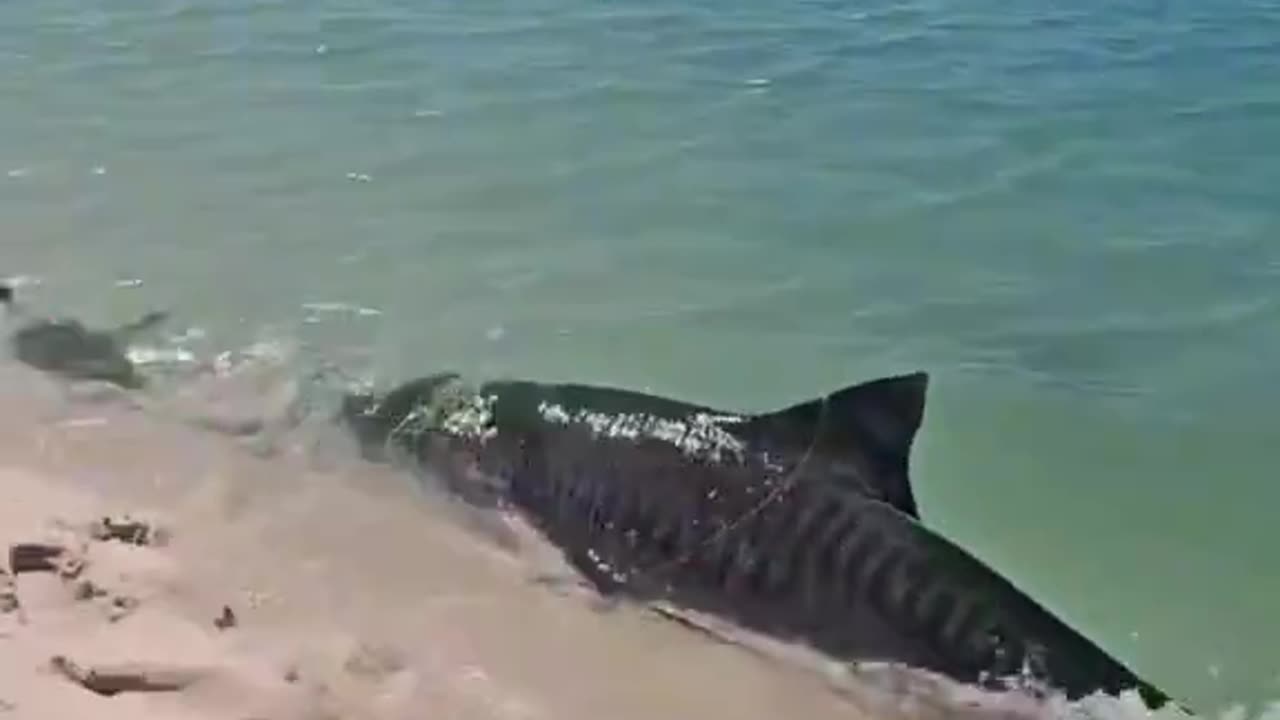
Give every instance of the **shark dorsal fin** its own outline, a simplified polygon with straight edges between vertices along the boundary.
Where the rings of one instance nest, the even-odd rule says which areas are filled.
[[[908,472],[911,447],[922,422],[928,379],[927,372],[916,373],[884,378],[846,387],[823,397],[755,417],[751,423],[755,441],[764,447],[784,448],[788,455],[811,451],[815,464],[805,474],[820,474],[841,483],[852,484],[856,491],[883,500],[907,515],[919,517]]]

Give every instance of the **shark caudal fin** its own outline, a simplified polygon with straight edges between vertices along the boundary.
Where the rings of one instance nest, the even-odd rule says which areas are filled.
[[[753,418],[751,425],[753,445],[781,455],[804,465],[796,468],[805,476],[826,479],[846,485],[860,493],[886,502],[907,515],[918,518],[918,511],[909,477],[909,457],[914,439],[922,422],[928,381],[927,373],[918,372],[905,375],[883,378],[843,388],[824,397]]]

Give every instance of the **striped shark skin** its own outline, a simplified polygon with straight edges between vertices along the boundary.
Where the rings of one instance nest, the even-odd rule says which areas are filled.
[[[1136,691],[1150,709],[1160,709],[1172,700],[1042,607],[992,569],[921,522],[908,475],[911,445],[923,419],[928,376],[923,373],[876,379],[768,414],[739,414],[624,389],[505,380],[470,386],[456,374],[444,373],[414,380],[383,395],[349,394],[340,414],[371,460],[405,453],[468,503],[512,509],[529,519],[602,594],[669,603],[716,615],[769,636],[802,642],[838,660],[895,662],[994,689],[1015,685],[1059,691],[1070,699]]]

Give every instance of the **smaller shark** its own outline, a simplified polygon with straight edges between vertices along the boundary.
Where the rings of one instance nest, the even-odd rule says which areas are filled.
[[[127,354],[128,345],[134,337],[158,326],[168,318],[167,312],[150,312],[133,322],[108,330],[91,330],[72,318],[47,318],[28,321],[10,335],[9,342],[15,357],[21,362],[42,371],[74,380],[96,380],[109,382],[128,389],[139,389],[146,383]],[[11,313],[18,309],[13,288],[0,283],[0,306]]]
[[[1070,698],[1135,691],[1154,710],[1171,699],[1034,601],[983,562],[921,523],[908,474],[909,453],[923,416],[928,376],[915,373],[858,384],[771,413],[737,413],[618,388],[511,380],[471,385],[451,372],[407,382],[384,395],[348,394],[339,413],[371,460],[404,453],[472,505],[511,508],[532,522],[600,592],[715,615],[766,635],[801,642],[844,661],[890,661],[939,673],[963,682],[999,688],[1015,682],[1056,689]]]

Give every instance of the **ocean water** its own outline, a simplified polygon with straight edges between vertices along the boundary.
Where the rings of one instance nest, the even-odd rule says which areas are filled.
[[[170,309],[185,342],[231,349],[268,336],[300,341],[310,357],[386,383],[443,368],[630,385],[741,410],[766,409],[882,374],[927,368],[935,378],[913,469],[925,517],[1166,690],[1205,709],[1280,699],[1280,560],[1276,551],[1280,277],[1280,5],[1273,0],[1131,3],[966,0],[636,3],[232,0],[124,4],[93,0],[17,0],[0,5],[0,275],[22,277],[29,302],[101,322],[122,322],[152,306]]]

